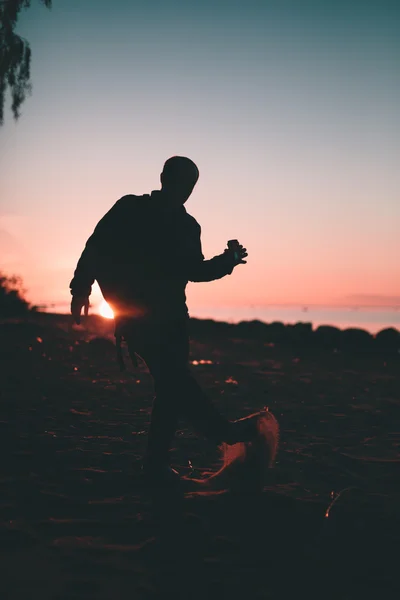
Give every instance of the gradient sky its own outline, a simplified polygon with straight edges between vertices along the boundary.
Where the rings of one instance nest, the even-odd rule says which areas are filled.
[[[248,265],[238,267],[231,276],[213,283],[189,285],[188,297],[192,314],[202,305],[265,304],[391,305],[400,303],[399,259],[400,255],[400,135],[399,4],[393,1],[253,0],[230,1],[212,0],[54,0],[51,12],[33,0],[31,9],[22,13],[16,31],[31,43],[33,95],[23,105],[21,118],[15,124],[9,109],[0,136],[0,269],[23,276],[29,299],[36,303],[70,302],[68,285],[86,240],[101,217],[119,197],[128,193],[141,194],[159,188],[159,175],[164,161],[173,154],[188,155],[198,164],[201,178],[186,206],[202,225],[203,252],[208,258],[223,251],[227,240],[236,237],[249,249]]]

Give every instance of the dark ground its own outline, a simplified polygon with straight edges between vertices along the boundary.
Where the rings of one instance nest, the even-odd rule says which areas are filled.
[[[229,418],[238,418],[268,405],[281,424],[281,440],[276,466],[262,494],[189,494],[181,500],[161,493],[155,499],[142,486],[139,471],[152,400],[152,382],[143,364],[121,375],[116,362],[111,323],[93,316],[85,327],[71,327],[69,317],[39,314],[26,321],[5,321],[0,325],[1,387],[0,439],[2,460],[0,509],[1,599],[99,600],[135,598],[244,598],[248,599],[315,598],[362,599],[399,597],[398,570],[400,527],[398,512],[400,496],[400,355],[396,353],[333,350],[236,338],[240,329],[230,328],[229,337],[211,334],[196,321],[190,357],[199,380]],[[198,476],[219,466],[219,451],[181,424],[173,454],[174,462],[187,474],[189,459]]]

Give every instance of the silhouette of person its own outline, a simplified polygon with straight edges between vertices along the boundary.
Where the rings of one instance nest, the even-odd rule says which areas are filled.
[[[254,417],[231,422],[222,416],[194,378],[189,368],[188,309],[186,303],[185,289],[188,281],[201,282],[216,280],[230,274],[238,264],[244,264],[247,251],[240,243],[234,252],[230,247],[210,260],[205,260],[201,248],[201,228],[195,219],[187,213],[184,204],[190,196],[199,177],[199,171],[194,162],[185,157],[175,156],[165,162],[161,176],[161,189],[141,196],[129,195],[122,197],[100,221],[89,239],[79,260],[70,287],[72,296],[71,309],[75,322],[79,324],[82,307],[88,314],[89,298],[93,282],[97,280],[104,297],[114,311],[117,348],[123,338],[134,361],[136,353],[144,360],[154,380],[155,394],[143,471],[151,480],[178,479],[178,474],[169,465],[169,451],[180,417],[187,419],[197,432],[219,444],[223,442],[231,444],[241,441],[251,441],[257,432]]]

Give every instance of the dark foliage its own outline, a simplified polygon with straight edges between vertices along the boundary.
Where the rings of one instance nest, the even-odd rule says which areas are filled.
[[[12,110],[15,120],[20,116],[20,108],[26,97],[31,91],[30,74],[31,50],[28,41],[17,35],[14,30],[20,13],[22,9],[30,8],[31,0],[4,0],[0,2],[0,125],[3,124],[4,116],[4,106],[7,89],[10,89],[12,100]],[[50,8],[53,0],[40,0],[46,7]]]
[[[25,291],[22,287],[22,281],[20,277],[14,276],[9,277],[0,272],[0,317],[14,317],[23,315],[36,308],[31,306],[24,298]]]

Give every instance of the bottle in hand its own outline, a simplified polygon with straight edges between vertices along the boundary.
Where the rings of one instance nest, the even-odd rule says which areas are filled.
[[[235,261],[239,261],[239,254],[236,250],[240,247],[238,240],[229,240],[227,243],[228,249],[234,251],[234,255]]]

